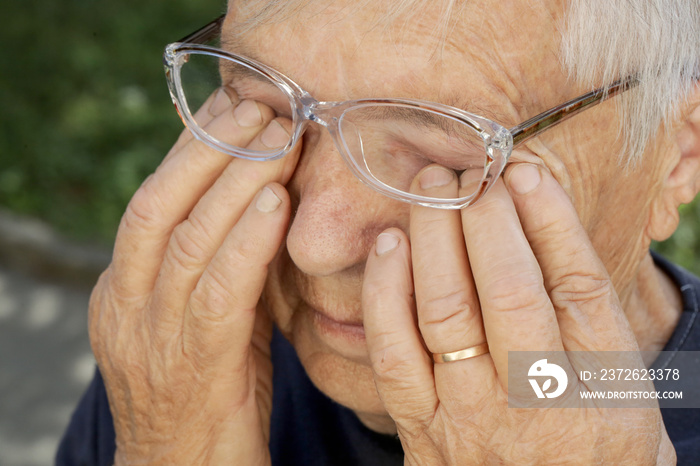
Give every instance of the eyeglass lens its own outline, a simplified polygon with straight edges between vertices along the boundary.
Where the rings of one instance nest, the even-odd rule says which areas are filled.
[[[180,71],[181,88],[188,110],[196,123],[208,136],[213,138],[228,149],[235,152],[238,148],[222,142],[227,139],[224,133],[227,130],[219,125],[206,124],[211,118],[209,108],[223,86],[226,93],[232,101],[232,110],[236,116],[236,108],[243,100],[250,100],[259,102],[272,108],[277,116],[292,118],[292,105],[288,96],[269,78],[257,71],[240,63],[204,53],[194,53],[189,54],[187,59],[182,65]],[[278,150],[270,149],[271,154]],[[264,157],[263,150],[260,155]],[[213,135],[213,131],[219,132]]]
[[[345,112],[340,121],[340,133],[348,153],[377,180],[385,185],[403,192],[410,192],[412,181],[425,166],[438,164],[454,172],[461,180],[459,192],[456,186],[452,193],[443,190],[439,198],[454,199],[469,195],[476,191],[483,176],[486,159],[483,140],[474,129],[462,122],[445,115],[431,112],[425,109],[394,104],[376,104],[352,108]]]
[[[454,117],[407,105],[384,103],[368,103],[349,108],[343,114],[338,124],[340,142],[349,157],[378,183],[405,193],[410,192],[412,182],[421,169],[435,163],[454,171],[461,181],[459,189],[455,187],[454,192],[444,192],[439,198],[454,199],[471,195],[479,188],[487,159],[483,141],[475,129]],[[278,116],[291,118],[293,114],[292,104],[287,94],[265,75],[241,63],[202,53],[191,53],[180,70],[182,90],[188,109],[193,112],[193,119],[209,136],[219,141],[225,140],[225,134],[211,134],[213,125],[204,124],[210,117],[207,111],[197,111],[224,86],[241,101],[248,99],[260,102],[272,108]],[[234,152],[237,148],[229,145],[230,150]]]

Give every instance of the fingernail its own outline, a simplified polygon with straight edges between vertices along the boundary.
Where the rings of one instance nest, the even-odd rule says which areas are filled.
[[[251,100],[243,100],[235,109],[233,113],[234,118],[240,127],[253,127],[261,125],[263,121],[261,113],[256,103]]]
[[[380,256],[395,249],[399,242],[399,238],[391,233],[382,233],[377,237],[376,244],[376,255]]]
[[[281,201],[274,192],[273,190],[268,187],[264,187],[256,202],[256,206],[257,210],[265,213],[269,213],[274,211],[278,208],[281,203]]]
[[[228,95],[224,89],[220,88],[217,93],[216,96],[209,109],[210,114],[213,116],[217,116],[222,113],[227,107],[231,105],[231,101]]]
[[[517,193],[522,195],[530,192],[537,187],[541,180],[541,176],[538,168],[534,165],[526,163],[522,163],[517,165],[511,169],[508,177],[508,181],[512,189]]]
[[[278,148],[286,145],[290,138],[289,134],[277,121],[273,120],[268,125],[261,136],[261,141],[267,148]]]
[[[421,189],[426,189],[444,186],[450,183],[454,177],[454,173],[440,166],[434,166],[429,168],[424,172],[422,174],[419,181]]]

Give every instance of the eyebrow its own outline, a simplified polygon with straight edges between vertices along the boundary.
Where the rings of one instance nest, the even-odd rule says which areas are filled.
[[[249,78],[263,83],[267,83],[271,85],[274,85],[269,78],[258,71],[254,70],[243,64],[238,64],[226,59],[221,58],[220,65],[223,78],[233,77],[238,78]]]
[[[232,51],[243,56],[259,62],[264,63],[260,56],[256,52],[253,47],[247,46],[245,42],[242,39],[242,34],[231,33],[224,36],[223,31],[220,34],[220,46],[223,50]]]

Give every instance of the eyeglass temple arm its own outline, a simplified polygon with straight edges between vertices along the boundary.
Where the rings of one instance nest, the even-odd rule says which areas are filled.
[[[510,129],[513,139],[513,147],[537,135],[541,132],[562,122],[570,118],[588,108],[596,105],[625,91],[639,84],[639,80],[632,76],[616,81],[608,87],[595,90],[577,98],[564,103],[554,108],[533,117]]]
[[[203,27],[178,41],[180,43],[184,43],[203,44],[217,37],[220,33],[223,22],[226,15],[224,14],[209,23]]]

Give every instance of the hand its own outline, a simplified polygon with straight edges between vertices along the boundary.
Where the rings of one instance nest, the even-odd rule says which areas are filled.
[[[258,303],[269,265],[283,240],[289,219],[290,203],[284,186],[294,172],[299,149],[274,162],[259,162],[233,158],[209,148],[185,131],[155,173],[149,177],[135,194],[123,216],[115,244],[112,263],[100,279],[91,297],[89,316],[90,341],[105,383],[116,430],[116,464],[269,464],[268,442],[272,389],[272,373],[269,344],[272,331],[271,320]],[[291,121],[275,117],[272,109],[254,101],[238,102],[233,92],[220,90],[205,103],[196,116],[211,133],[232,144],[259,150],[280,145],[291,128]]]
[[[397,228],[382,233],[368,258],[363,285],[363,307],[366,336],[378,393],[395,423],[406,454],[406,464],[418,465],[579,463],[584,464],[673,464],[675,455],[657,409],[521,409],[508,407],[508,351],[637,351],[637,345],[604,266],[598,258],[566,193],[545,169],[525,164],[509,167],[504,180],[499,180],[489,193],[475,205],[459,212],[416,207],[411,211],[410,240]],[[458,193],[458,180],[440,168],[427,168],[412,189],[425,195]],[[488,341],[490,353],[460,361],[434,365],[430,353],[446,353],[478,345]],[[569,380],[569,385],[579,385],[579,380]]]

